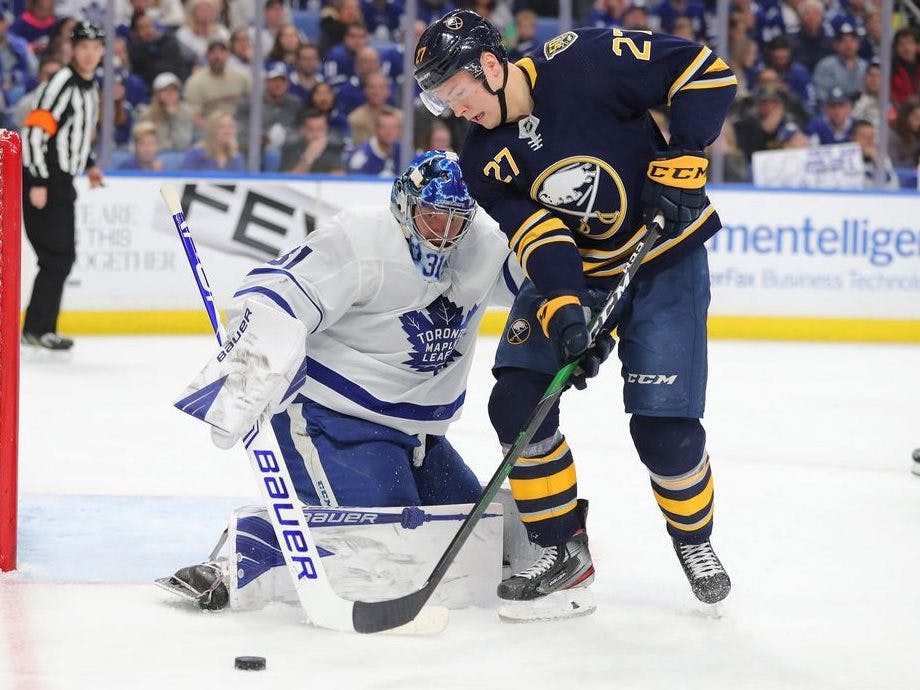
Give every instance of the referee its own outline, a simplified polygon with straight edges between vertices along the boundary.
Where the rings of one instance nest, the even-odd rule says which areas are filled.
[[[25,316],[22,338],[23,345],[54,351],[70,350],[74,342],[57,334],[57,323],[65,281],[76,258],[74,176],[86,171],[91,189],[101,185],[104,179],[92,157],[92,145],[99,114],[99,92],[93,77],[104,52],[104,31],[88,22],[79,22],[72,30],[73,57],[69,66],[62,68],[39,88],[35,109],[25,119],[22,133],[23,151],[23,212],[26,234],[38,258],[38,270]]]

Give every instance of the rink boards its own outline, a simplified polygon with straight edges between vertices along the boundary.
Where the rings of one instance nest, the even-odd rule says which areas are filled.
[[[735,186],[713,188],[710,193],[725,226],[709,243],[712,288],[710,336],[730,338],[920,342],[920,196],[915,192],[853,193],[794,190],[760,190]],[[77,208],[78,259],[66,287],[60,329],[67,333],[205,333],[209,328],[170,218],[157,190],[165,178],[112,175],[103,188],[89,191],[81,178]],[[255,265],[304,240],[310,231],[341,208],[362,203],[388,207],[390,183],[384,180],[319,177],[308,179],[264,175],[256,177],[170,177],[180,190],[189,221],[219,306],[226,303],[242,276]],[[35,271],[34,255],[24,241],[23,266],[23,301],[27,301]],[[494,311],[483,322],[484,333],[499,334],[505,314]]]

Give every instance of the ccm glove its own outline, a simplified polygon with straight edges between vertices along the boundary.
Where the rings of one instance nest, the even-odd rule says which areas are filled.
[[[689,224],[699,218],[707,204],[705,185],[707,177],[708,161],[701,151],[672,150],[650,162],[647,171],[647,178],[642,192],[643,220],[648,226],[660,210],[665,220],[661,236],[667,239],[679,236]]]
[[[583,306],[579,296],[567,293],[554,293],[549,295],[536,312],[545,336],[555,342],[560,358],[564,361],[569,361],[585,352],[590,342],[587,326],[587,322],[590,317],[590,308]]]

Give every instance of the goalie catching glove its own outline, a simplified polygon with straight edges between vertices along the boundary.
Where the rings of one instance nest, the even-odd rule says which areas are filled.
[[[555,343],[562,361],[567,362],[579,356],[583,355],[580,365],[574,371],[571,378],[572,383],[579,391],[587,387],[587,379],[598,375],[600,366],[612,352],[615,343],[608,329],[600,330],[592,346],[588,326],[592,313],[591,307],[583,305],[582,299],[575,295],[564,293],[552,293],[536,312],[544,335]],[[586,296],[585,301],[591,301]]]
[[[650,162],[647,171],[647,179],[642,193],[643,219],[647,226],[652,222],[659,211],[664,215],[664,225],[660,233],[663,238],[670,239],[679,236],[689,224],[698,219],[708,204],[705,189],[707,177],[708,161],[700,151],[672,150]]]
[[[284,409],[286,400],[296,391],[290,389],[290,385],[305,358],[306,327],[300,321],[277,309],[255,300],[247,300],[227,330],[227,336],[220,350],[208,363],[175,404],[177,408],[212,425],[212,441],[221,448],[230,448],[247,432],[264,413],[273,414]]]

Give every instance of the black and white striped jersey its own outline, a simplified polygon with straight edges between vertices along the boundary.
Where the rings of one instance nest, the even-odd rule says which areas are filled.
[[[99,114],[99,93],[95,81],[83,79],[68,67],[63,67],[38,89],[35,109],[25,119],[22,133],[24,176],[33,180],[46,179],[62,174],[77,175],[93,164],[92,147]]]

